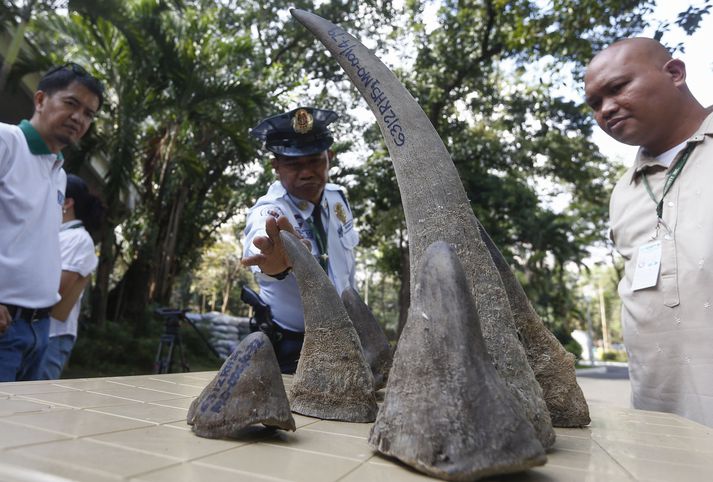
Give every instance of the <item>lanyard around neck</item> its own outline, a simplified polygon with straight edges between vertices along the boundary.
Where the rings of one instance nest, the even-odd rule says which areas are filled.
[[[645,172],[642,173],[642,179],[646,189],[650,197],[656,205],[656,213],[658,219],[662,219],[662,215],[664,199],[672,187],[687,162],[689,157],[695,146],[693,143],[689,143],[685,149],[683,154],[674,165],[666,176],[662,196],[660,201],[657,200],[648,180]]]

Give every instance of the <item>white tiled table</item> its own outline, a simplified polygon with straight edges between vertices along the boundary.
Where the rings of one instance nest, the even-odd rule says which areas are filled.
[[[50,481],[73,480],[93,482],[124,480],[139,481],[258,481],[263,480],[396,482],[429,479],[373,452],[366,442],[370,425],[326,421],[295,415],[298,429],[295,433],[258,431],[248,438],[239,440],[210,440],[195,436],[185,422],[187,410],[192,400],[213,377],[214,372],[0,384],[0,481]],[[713,480],[713,430],[673,415],[627,409],[600,403],[591,403],[592,425],[583,429],[557,429],[557,444],[548,454],[548,462],[545,466],[522,473],[488,480],[526,481],[608,481],[655,480],[680,482]],[[288,387],[292,377],[285,377]]]

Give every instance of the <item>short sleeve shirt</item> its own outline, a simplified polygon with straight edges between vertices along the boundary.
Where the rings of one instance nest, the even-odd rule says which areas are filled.
[[[0,303],[16,305],[34,309],[50,307],[60,300],[58,293],[61,269],[58,232],[61,222],[66,182],[66,174],[62,168],[63,160],[61,155],[50,152],[43,140],[29,122],[24,121],[18,126],[0,123],[0,274]]]
[[[63,224],[59,234],[62,263],[62,271],[68,271],[77,273],[84,278],[89,275],[97,268],[98,260],[92,238],[82,225],[81,221],[75,220]],[[80,296],[70,312],[66,321],[64,322],[51,318],[50,336],[56,336],[68,334],[76,337],[77,331],[77,321],[79,316],[82,296]]]
[[[339,294],[348,286],[355,287],[355,248],[359,240],[359,236],[354,226],[353,215],[340,186],[333,184],[327,184],[319,208],[327,235],[328,254],[327,273]],[[269,189],[267,194],[261,197],[249,212],[245,232],[244,250],[246,256],[254,254],[258,251],[252,243],[256,236],[265,236],[265,221],[270,217],[286,216],[300,235],[311,243],[313,255],[319,256],[318,245],[307,220],[311,215],[315,206],[310,202],[298,199],[290,195],[278,180]],[[297,332],[304,332],[304,321],[303,308],[296,279],[292,273],[281,280],[262,274],[258,267],[253,267],[257,281],[260,286],[260,296],[271,308],[274,320],[282,327]]]
[[[692,150],[685,166],[664,199],[661,224],[657,230],[656,204],[647,193],[642,178],[644,171],[656,198],[660,201],[667,174],[685,153],[680,151],[670,167],[640,150],[634,165],[617,184],[611,197],[610,210],[612,238],[625,261],[625,273],[618,287],[622,302],[622,320],[624,339],[628,352],[633,404],[635,408],[672,412],[713,427],[713,271],[713,169],[713,112],[687,142]],[[655,286],[634,291],[632,286],[637,267],[639,248],[654,241],[661,242],[660,272]]]

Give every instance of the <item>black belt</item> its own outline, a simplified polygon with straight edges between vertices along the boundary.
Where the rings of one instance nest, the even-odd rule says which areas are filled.
[[[12,320],[21,319],[30,322],[36,321],[48,317],[50,313],[51,307],[35,309],[6,304],[6,305]]]
[[[267,335],[273,345],[276,346],[283,340],[303,341],[304,336],[304,332],[295,332],[282,327],[275,322],[272,318],[268,318],[266,321],[260,322],[254,317],[251,317],[249,323],[250,330],[251,332],[261,331]]]
[[[275,323],[277,329],[282,335],[282,339],[286,340],[303,341],[304,337],[304,332],[295,332],[284,328],[280,326]]]

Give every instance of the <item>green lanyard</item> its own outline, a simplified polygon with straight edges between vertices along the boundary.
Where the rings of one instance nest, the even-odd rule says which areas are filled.
[[[328,269],[328,253],[327,236],[321,218],[321,204],[316,204],[311,217],[307,218],[306,221],[310,228],[314,236],[317,243],[319,254],[319,263],[326,272]]]
[[[657,201],[655,196],[649,183],[645,171],[642,175],[642,179],[649,195],[653,201],[657,206],[656,208],[657,218],[662,220],[662,215],[664,199],[670,190],[686,163],[695,146],[693,143],[689,143],[686,148],[683,154],[666,176],[662,196],[660,201]]]

